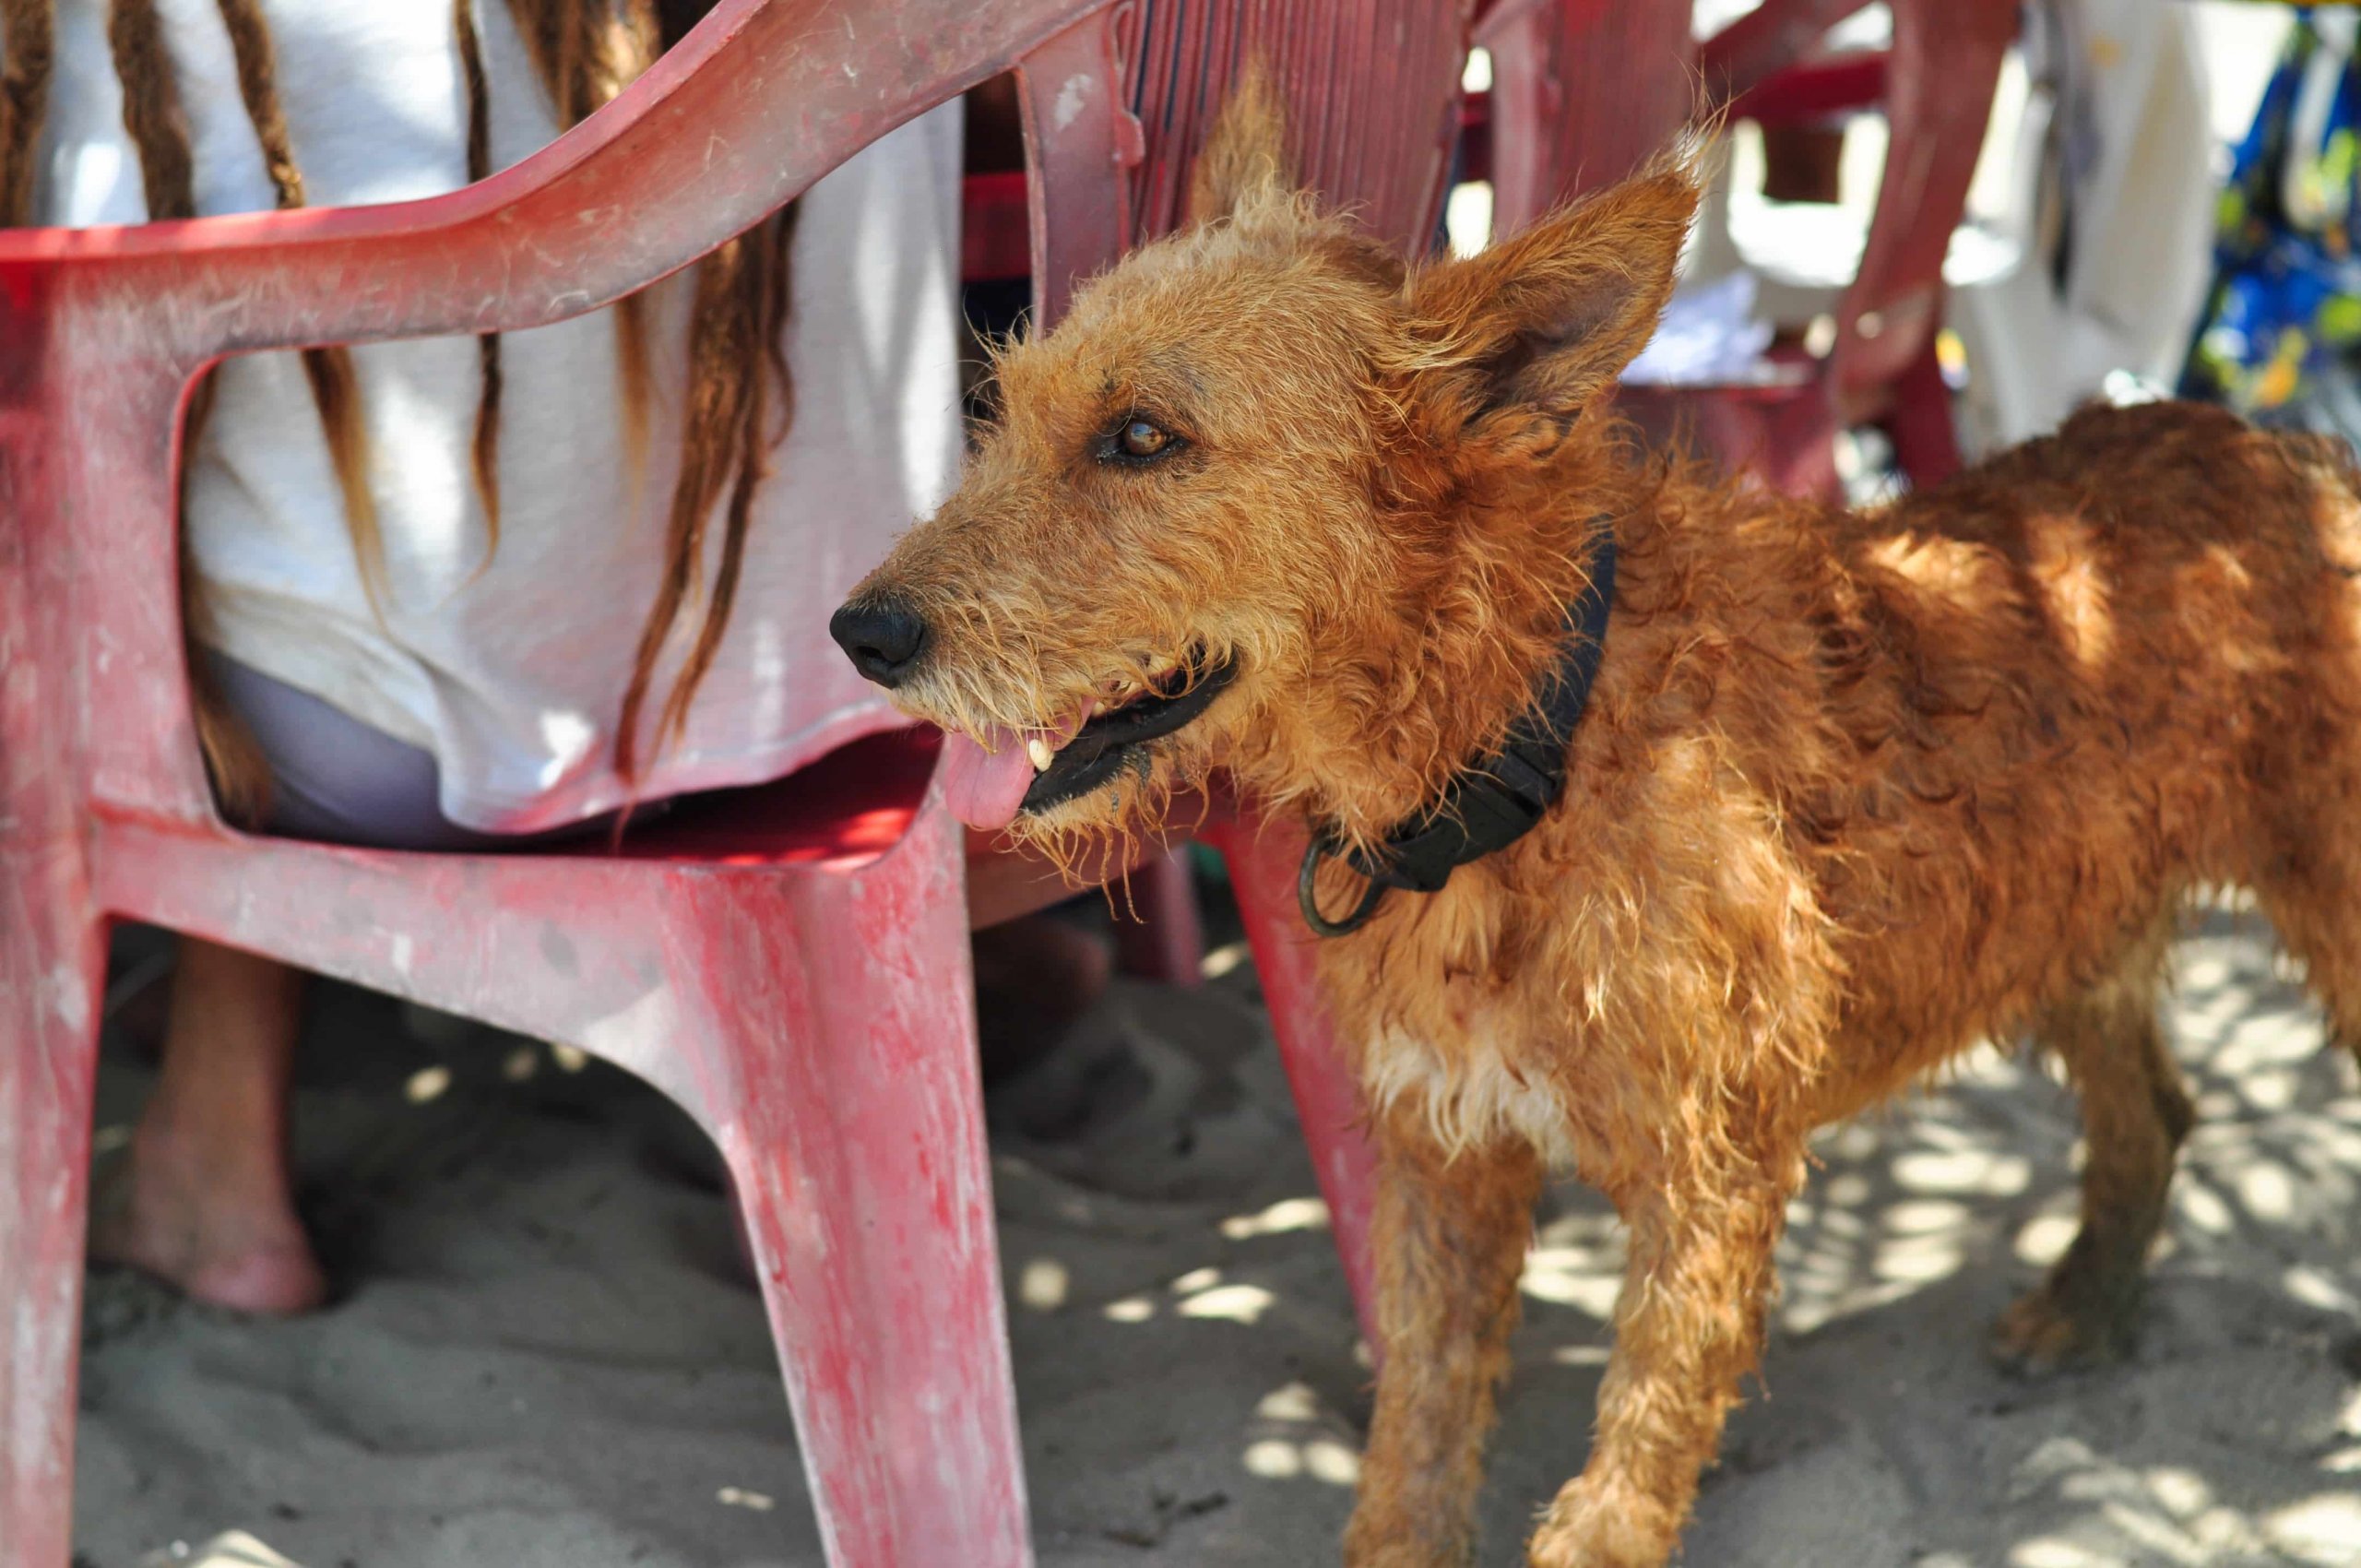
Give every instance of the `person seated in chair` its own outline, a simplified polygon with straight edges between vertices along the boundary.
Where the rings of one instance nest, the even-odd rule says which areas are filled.
[[[477,851],[604,833],[675,794],[770,780],[884,717],[837,658],[817,652],[827,610],[896,531],[947,493],[961,449],[956,301],[961,124],[952,104],[886,136],[782,212],[686,271],[611,309],[530,332],[256,355],[219,365],[193,398],[184,442],[184,589],[198,723],[225,817],[257,831],[382,848]],[[0,118],[0,222],[86,225],[426,197],[485,177],[530,154],[618,94],[695,20],[703,6],[649,0],[458,0],[455,6],[303,0],[16,0],[1,8],[0,65],[19,112]],[[266,958],[189,939],[174,973],[160,1080],[93,1223],[93,1256],[142,1268],[209,1302],[255,1313],[301,1313],[324,1300],[325,1279],[291,1204],[286,1110],[303,975]],[[1107,960],[1079,932],[1034,921],[987,936],[986,968],[1082,1004],[1104,982]]]

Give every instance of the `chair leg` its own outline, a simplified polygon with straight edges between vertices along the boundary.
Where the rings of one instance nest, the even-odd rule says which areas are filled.
[[[1176,986],[1193,986],[1201,982],[1204,941],[1186,846],[1176,846],[1159,853],[1153,853],[1128,874],[1128,890],[1118,888],[1114,896],[1119,966],[1123,973]]]
[[[1963,466],[1951,391],[1943,378],[1934,339],[1930,337],[1921,352],[1895,381],[1891,409],[1882,422],[1894,445],[1896,462],[1916,489],[1926,489],[1948,478]]]
[[[908,844],[825,908],[798,912],[803,952],[781,964],[806,982],[770,1022],[778,1032],[744,1044],[720,1138],[735,1179],[782,1362],[829,1562],[836,1568],[1030,1568],[1026,1502],[980,1097],[965,915],[955,862],[914,870]]]
[[[1375,1193],[1375,1157],[1365,1134],[1361,1092],[1332,1033],[1317,984],[1312,937],[1297,907],[1297,873],[1305,842],[1301,829],[1243,818],[1210,825],[1205,836],[1225,855],[1322,1194],[1326,1202],[1364,1338],[1374,1351],[1382,1342],[1378,1331],[1370,1229]]]
[[[69,1553],[77,1371],[92,1094],[105,953],[103,927],[77,908],[57,855],[8,844],[0,823],[0,1289],[5,1289],[9,1318],[0,1336],[0,1555],[10,1568],[65,1568]]]

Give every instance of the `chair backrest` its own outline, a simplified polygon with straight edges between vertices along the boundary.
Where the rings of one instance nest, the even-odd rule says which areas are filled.
[[[1293,0],[1283,6],[1247,0],[1121,0],[1029,57],[1020,75],[1033,186],[1035,311],[1045,323],[1060,316],[1074,287],[1133,245],[1171,231],[1180,220],[1192,161],[1231,87],[1251,61],[1261,61],[1287,108],[1289,146],[1299,175],[1331,201],[1352,208],[1370,233],[1420,253],[1433,233],[1457,129],[1458,82],[1465,53],[1470,0]]]
[[[1726,103],[1744,96],[1774,76],[1812,54],[1833,26],[1863,8],[1866,0],[1763,0],[1762,4],[1727,25],[1698,48],[1698,79],[1711,101]]]
[[[1672,140],[1696,110],[1697,84],[1691,73],[1691,6],[1686,0],[1501,0],[1478,23],[1477,41],[1490,52],[1494,232],[1504,235],[1518,232],[1559,204],[1621,180]]]
[[[1689,0],[1506,0],[1479,24],[1478,38],[1494,48],[1495,89],[1491,114],[1496,228],[1509,232],[1558,203],[1619,178],[1672,137],[1696,110],[1726,104],[1743,116],[1751,93],[1811,56],[1830,27],[1861,7],[1865,0],[1770,0],[1693,50],[1688,45]],[[1940,322],[1942,258],[1962,214],[2016,15],[2014,0],[1891,0],[1894,39],[1881,75],[1890,143],[1861,266],[1840,305],[1829,378],[1841,408],[1857,414],[1918,357]]]
[[[111,229],[0,231],[0,280],[51,272],[63,285],[136,293],[153,308],[158,348],[185,356],[383,339],[523,329],[585,314],[678,270],[770,213],[893,127],[1011,67],[1076,18],[1108,7],[1111,0],[1002,0],[982,8],[946,0],[896,0],[850,17],[825,0],[718,0],[710,15],[613,102],[535,155],[478,184],[443,196],[384,206],[250,214]]]
[[[1943,264],[1953,232],[1959,224],[1987,127],[2005,55],[2018,28],[2016,0],[1891,0],[1894,37],[1886,73],[1887,155],[1860,268],[1839,307],[1829,370],[1839,413],[1854,418],[1873,409],[1894,381],[1919,358],[1942,322]]]

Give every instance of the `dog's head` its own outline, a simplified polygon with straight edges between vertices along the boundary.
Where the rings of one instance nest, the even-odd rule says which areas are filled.
[[[1490,537],[1491,557],[1469,576],[1465,544],[1522,504],[1502,488],[1544,476],[1573,516],[1597,510],[1578,492],[1622,469],[1610,422],[1582,419],[1654,331],[1697,197],[1691,159],[1673,160],[1475,257],[1410,267],[1290,184],[1275,106],[1252,80],[1231,101],[1196,172],[1189,227],[1134,254],[1080,291],[1066,320],[998,357],[998,419],[983,435],[956,493],[852,593],[830,629],[864,674],[891,689],[897,707],[950,732],[945,778],[953,807],[970,826],[1048,836],[1153,825],[1169,793],[1225,764],[1280,797],[1317,793],[1320,766],[1340,766],[1338,741],[1386,731],[1423,766],[1456,766],[1433,722],[1404,724],[1408,694],[1454,625],[1480,633],[1497,607],[1486,581],[1515,573],[1515,540]]]

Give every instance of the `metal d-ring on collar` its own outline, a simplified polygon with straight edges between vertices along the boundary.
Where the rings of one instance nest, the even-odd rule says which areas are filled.
[[[1596,547],[1588,587],[1567,611],[1568,634],[1547,691],[1517,717],[1501,751],[1457,772],[1437,803],[1390,832],[1370,852],[1345,848],[1331,829],[1314,831],[1299,875],[1299,906],[1309,927],[1323,939],[1347,935],[1366,924],[1393,888],[1430,894],[1442,889],[1453,869],[1507,847],[1536,826],[1563,791],[1570,742],[1583,717],[1599,666],[1614,596],[1616,552],[1610,517],[1595,522]],[[1368,879],[1363,893],[1350,912],[1332,920],[1318,908],[1315,882],[1320,863],[1338,858]]]
[[[1367,881],[1358,905],[1343,918],[1332,921],[1322,912],[1317,903],[1316,876],[1322,860],[1338,854],[1338,841],[1324,828],[1314,834],[1301,862],[1299,878],[1299,904],[1304,919],[1314,933],[1323,938],[1340,937],[1359,929],[1374,913],[1390,888],[1390,883],[1372,877]]]

